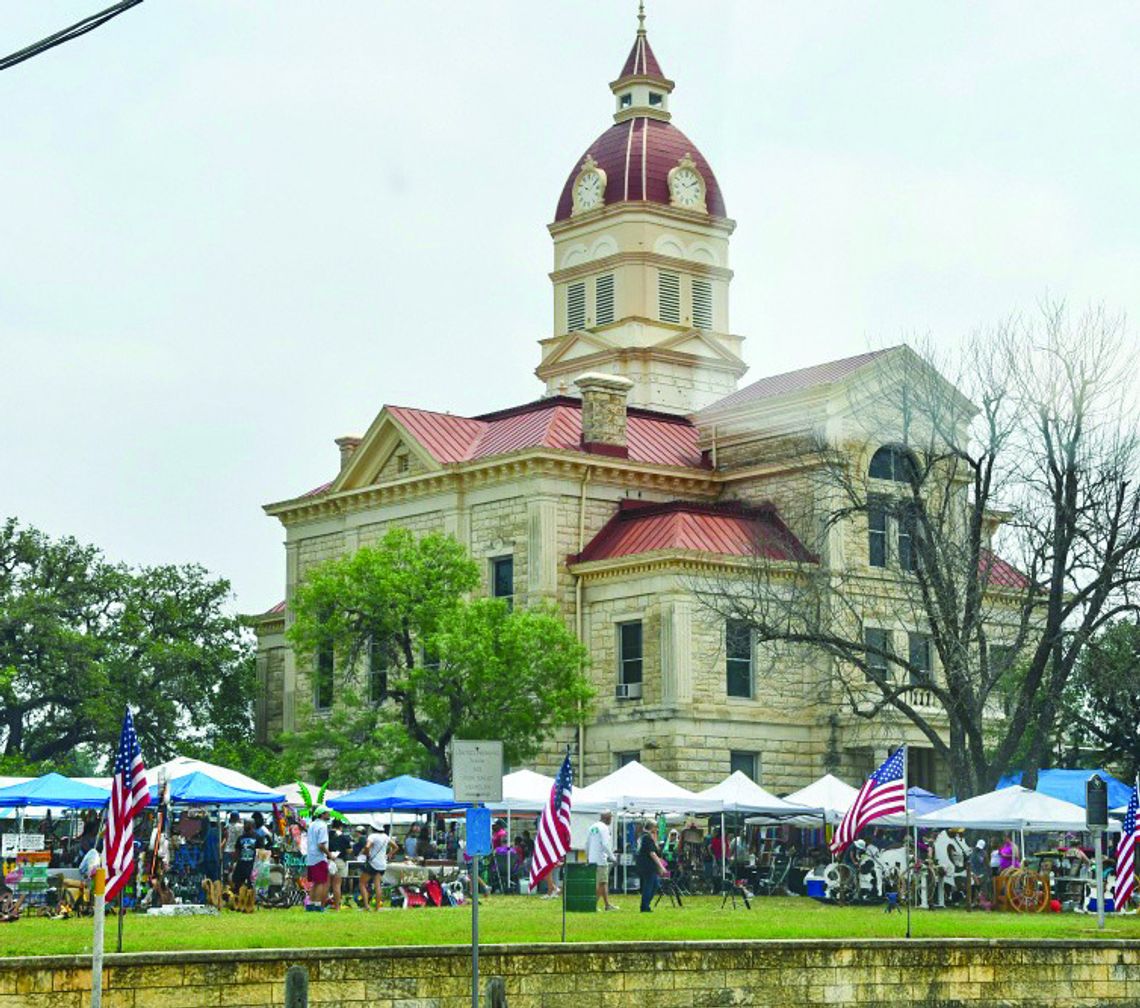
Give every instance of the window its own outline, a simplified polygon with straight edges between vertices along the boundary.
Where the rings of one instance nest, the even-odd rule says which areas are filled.
[[[748,623],[737,620],[727,620],[725,626],[726,682],[726,692],[728,696],[751,698],[753,693],[752,674],[752,632]]]
[[[661,321],[680,324],[680,283],[678,274],[661,272],[658,276],[658,301],[659,317]]]
[[[614,758],[615,770],[634,762],[640,762],[640,751],[625,751],[623,752],[614,752]]]
[[[869,477],[899,482],[911,482],[917,478],[917,469],[913,456],[906,448],[899,446],[884,446],[877,450],[872,458],[869,468]]]
[[[661,106],[663,102],[663,96],[661,93],[651,92],[649,94],[649,105],[652,107]]]
[[[936,792],[938,785],[938,764],[936,755],[933,749],[929,747],[910,746],[907,753],[907,783],[909,787],[917,787]]]
[[[909,659],[912,669],[910,674],[912,686],[929,686],[932,680],[931,669],[931,645],[929,637],[924,634],[910,633],[908,637],[909,647]]]
[[[324,644],[318,649],[314,674],[314,706],[316,710],[321,711],[327,710],[332,706],[333,698],[334,674],[334,653],[331,644]]]
[[[619,99],[619,105],[621,109],[631,107],[632,103],[632,93],[628,92],[621,95]]]
[[[398,474],[405,474],[409,472],[410,465],[409,456],[407,453],[401,453],[396,456],[396,468]]]
[[[898,560],[900,569],[911,573],[917,569],[918,559],[917,547],[918,543],[918,517],[916,505],[912,502],[907,502],[900,507],[901,515],[898,524]]]
[[[595,288],[595,321],[598,326],[606,325],[614,321],[615,312],[614,289],[614,274],[605,274],[597,278]]]
[[[704,330],[711,330],[713,326],[712,285],[708,280],[694,279],[692,283],[692,319],[694,327]]]
[[[513,581],[513,556],[505,556],[491,559],[491,593],[493,597],[504,599],[509,608],[513,607],[514,586]]]
[[[889,677],[890,673],[889,662],[887,656],[891,651],[891,632],[883,629],[869,627],[864,629],[864,641],[867,652],[865,656],[867,667],[866,675],[868,680],[878,682]],[[881,653],[872,653],[876,651]]]
[[[881,503],[872,502],[868,506],[867,514],[869,542],[869,565],[876,567],[887,567],[887,512],[885,506]]]
[[[567,285],[567,331],[573,331],[583,329],[585,325],[585,308],[586,304],[585,281],[579,281]]]
[[[374,638],[370,641],[369,653],[368,701],[373,705],[379,705],[382,701],[386,690],[387,680],[387,658],[383,643],[380,639]]]
[[[758,783],[758,766],[759,762],[758,753],[749,751],[730,751],[730,773],[740,772],[753,781]]]
[[[641,620],[618,624],[618,657],[619,661],[617,694],[618,699],[640,699],[642,692],[643,664],[643,637]]]
[[[439,654],[425,646],[422,650],[422,667],[425,669],[439,670],[442,664]]]

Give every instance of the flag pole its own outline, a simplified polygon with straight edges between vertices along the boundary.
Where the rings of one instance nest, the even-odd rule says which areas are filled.
[[[566,942],[567,895],[566,855],[564,852],[561,865],[561,887],[560,885],[562,907],[561,938],[562,943]]]
[[[121,953],[123,944],[123,919],[124,915],[122,889],[117,897],[117,914],[118,918],[117,927],[117,952]]]
[[[909,781],[908,772],[908,761],[909,751],[908,747],[904,742],[903,749],[903,782],[905,829],[905,835],[909,835],[911,826],[908,785]],[[911,907],[912,899],[910,893],[907,893],[906,908],[906,938],[911,939]],[[914,859],[917,867],[918,845],[917,847],[917,832],[915,838]]]
[[[105,891],[106,871],[101,865],[96,869],[94,877],[94,929],[92,959],[92,971],[91,1008],[101,1008],[102,982],[102,973],[104,953]]]

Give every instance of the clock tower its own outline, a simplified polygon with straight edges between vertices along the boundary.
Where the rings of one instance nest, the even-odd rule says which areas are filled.
[[[547,395],[574,394],[574,380],[585,372],[615,373],[632,381],[628,405],[680,414],[692,413],[734,391],[746,368],[740,356],[742,338],[731,334],[729,326],[729,239],[736,224],[727,217],[723,197],[711,168],[696,146],[671,121],[668,102],[675,84],[665,76],[650,46],[641,12],[634,44],[617,79],[609,85],[615,100],[614,122],[579,158],[564,185],[550,230],[553,240],[554,335],[541,341],[542,360],[535,373],[545,382]]]

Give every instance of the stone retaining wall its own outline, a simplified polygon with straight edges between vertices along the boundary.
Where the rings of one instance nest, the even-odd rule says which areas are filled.
[[[482,947],[480,962],[482,982],[496,975],[505,979],[509,1008],[583,1008],[587,1006],[665,1008],[700,1006],[936,1006],[940,1008],[1053,1005],[1068,1008],[1140,1006],[1140,941],[988,941],[962,940],[917,940],[643,943],[620,945],[586,944]],[[284,1006],[284,973],[294,963],[307,967],[310,977],[310,1005],[326,1008],[463,1008],[470,1005],[470,950],[449,946],[423,948],[263,950],[109,955],[104,984],[104,1008],[197,1008],[201,1006]],[[69,956],[0,959],[0,1008],[78,1008],[89,1004],[90,959]]]

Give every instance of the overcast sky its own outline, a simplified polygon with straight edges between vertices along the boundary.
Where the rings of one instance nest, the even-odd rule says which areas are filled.
[[[330,479],[338,466],[333,437],[363,432],[384,402],[474,414],[529,400],[542,390],[532,373],[551,323],[549,222],[563,181],[612,118],[609,88],[634,38],[636,2],[304,2],[289,0],[150,0],[92,33],[0,74],[1,157],[0,336],[4,401],[0,416],[0,510],[55,535],[72,534],[129,563],[198,562],[233,581],[239,609],[260,612],[283,597],[283,530],[259,509]],[[732,329],[746,336],[747,380],[925,334],[940,346],[1050,296],[1105,304],[1140,319],[1140,7],[1130,2],[814,3],[649,0],[649,37],[666,73],[677,82],[670,109],[715,169],[734,220]],[[11,52],[107,5],[101,0],[5,0],[0,7],[0,51]]]

